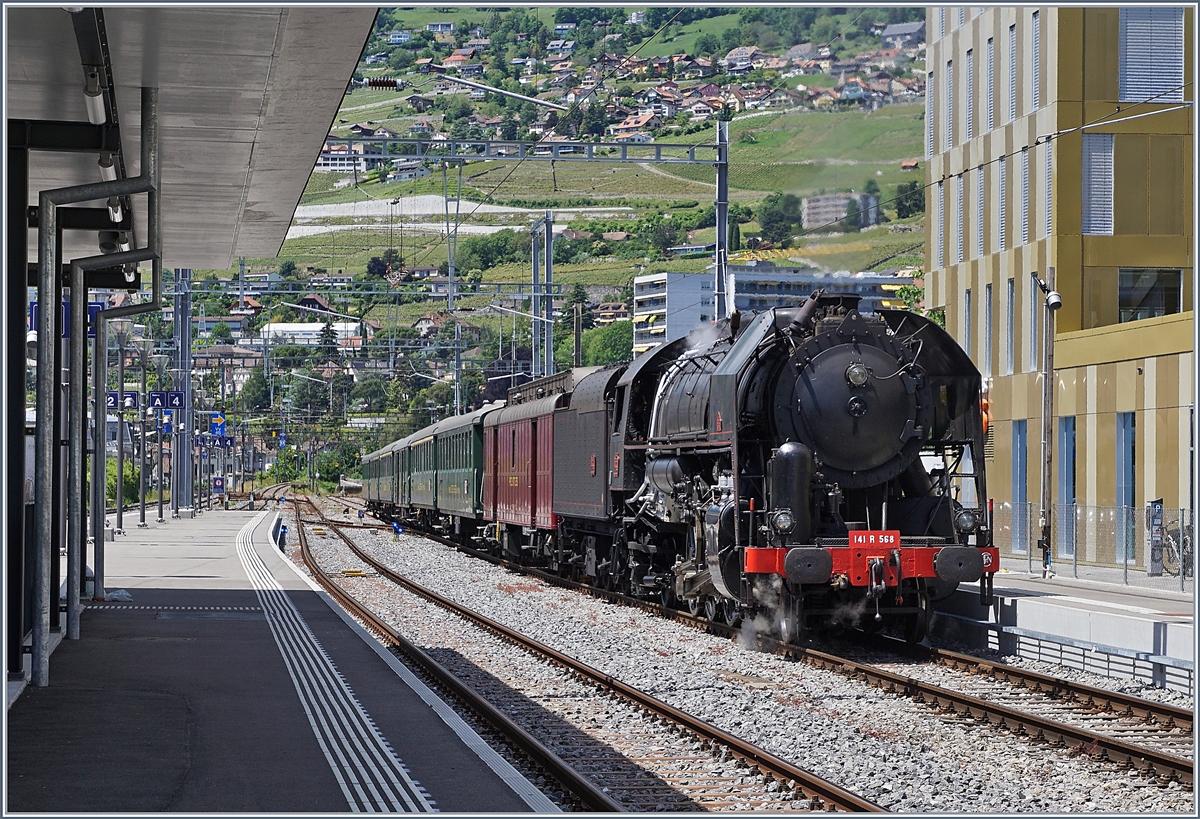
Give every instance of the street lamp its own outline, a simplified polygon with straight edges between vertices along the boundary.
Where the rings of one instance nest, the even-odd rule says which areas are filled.
[[[140,392],[142,404],[139,408],[138,414],[140,422],[140,435],[138,452],[139,462],[139,519],[138,528],[147,528],[146,517],[146,491],[147,487],[146,464],[146,444],[147,434],[146,421],[149,410],[147,395],[147,370],[149,358],[155,343],[153,339],[143,337],[134,340],[133,344],[138,355],[141,373]]]
[[[204,492],[204,467],[205,455],[201,446],[201,450],[196,460],[196,466],[194,486],[194,508],[199,510],[203,504]],[[194,415],[198,418],[208,404],[208,391],[202,387],[196,386],[193,390],[195,412]],[[206,432],[197,424],[198,436],[202,436]],[[193,383],[198,385],[198,380],[193,379]]]
[[[165,522],[164,515],[163,492],[163,449],[162,416],[161,412],[155,412],[156,438],[158,447],[157,466],[157,484],[158,516],[156,522],[161,523]],[[159,353],[151,356],[151,361],[156,370],[158,378],[158,387],[160,391],[164,389],[164,377],[166,366],[170,360],[170,356]]]
[[[117,409],[117,455],[116,498],[116,524],[115,533],[124,534],[123,525],[123,477],[124,455],[124,372],[126,344],[129,340],[133,325],[132,320],[125,318],[116,318],[109,321],[109,326],[115,334],[118,346]]]
[[[1052,434],[1053,370],[1054,317],[1062,305],[1061,295],[1053,289],[1055,268],[1049,267],[1046,279],[1041,279],[1036,271],[1031,272],[1032,280],[1045,296],[1045,311],[1042,374],[1043,397],[1042,416],[1042,442],[1041,515],[1040,519],[1041,535],[1038,544],[1043,554],[1042,578],[1053,574],[1051,548],[1052,509],[1051,505],[1052,455],[1053,433]]]

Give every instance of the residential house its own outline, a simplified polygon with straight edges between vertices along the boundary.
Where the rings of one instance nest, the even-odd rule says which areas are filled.
[[[606,241],[617,242],[621,242],[629,240],[633,236],[629,232],[621,231],[613,231],[609,232],[603,232],[600,237]]]
[[[411,30],[397,30],[389,33],[388,38],[389,45],[402,45],[411,42],[413,37]]]
[[[681,79],[688,80],[700,79],[704,77],[711,76],[716,73],[711,58],[699,57],[682,60],[675,65],[674,76]]]
[[[632,25],[643,25],[645,22],[645,11],[639,12],[631,12],[627,18],[627,24]]]
[[[452,22],[445,21],[447,22],[432,22],[427,25],[425,29],[435,34],[452,34],[455,29],[455,24]]]
[[[390,181],[408,181],[429,175],[433,172],[419,159],[408,160],[394,159],[388,175]]]
[[[554,26],[554,33],[556,36],[563,37],[576,30],[578,24],[574,23],[559,23]]]
[[[915,21],[915,22],[892,24],[886,27],[881,35],[882,43],[885,48],[896,48],[903,49],[924,42],[926,33],[926,25],[924,21]]]
[[[627,118],[619,123],[609,126],[609,133],[614,136],[629,135],[640,131],[655,130],[662,127],[662,119],[654,114],[638,114]]]
[[[417,94],[412,94],[404,100],[419,113],[424,113],[433,103],[433,99]]]
[[[635,143],[639,144],[652,143],[654,140],[653,135],[645,131],[636,131],[638,132],[623,133],[614,136],[614,141],[620,143]]]
[[[756,62],[761,63],[767,56],[755,46],[740,46],[730,50],[721,61],[727,65],[732,65],[741,63],[752,64]]]
[[[468,32],[469,37],[476,41],[481,40],[490,43],[490,41],[486,41],[487,33],[485,29],[481,26],[477,25],[470,28]]]
[[[630,313],[627,305],[622,302],[604,302],[597,305],[593,310],[593,319],[596,326],[607,326],[617,321],[626,320],[630,320]]]
[[[486,38],[474,38],[467,41],[463,46],[475,49],[477,54],[481,53],[489,48],[491,43],[490,39]]]
[[[810,230],[826,227],[836,227],[845,216],[851,200],[856,200],[860,211],[861,225],[867,227],[877,223],[879,212],[879,197],[871,194],[847,193],[835,193],[808,197],[802,200],[801,214],[804,228]]]
[[[593,237],[592,233],[585,231],[580,231],[570,228],[566,228],[561,231],[556,231],[556,236],[563,237],[571,240],[588,239]]]
[[[762,66],[764,70],[771,70],[779,72],[786,71],[790,64],[789,61],[781,57],[768,57],[764,62]]]
[[[715,99],[711,101],[699,100],[694,102],[686,109],[693,121],[705,121],[713,116],[718,109],[714,105]]]
[[[783,56],[787,61],[794,64],[809,59],[812,53],[812,42],[802,43],[793,46],[786,51]]]
[[[383,161],[383,145],[358,142],[351,145],[344,142],[329,139],[319,154],[314,168],[314,172],[365,173],[378,167]]]
[[[473,63],[461,66],[459,70],[460,76],[467,78],[478,78],[484,75],[485,65],[481,63]],[[472,99],[476,98],[473,92]]]
[[[547,58],[553,58],[557,57],[559,58],[568,56],[574,52],[576,48],[576,41],[572,40],[552,40],[547,45]]]
[[[445,69],[460,69],[465,65],[471,62],[472,57],[456,52],[443,59],[442,66]],[[474,53],[470,48],[465,50]]]
[[[432,135],[435,129],[432,123],[426,119],[417,119],[409,128],[409,135],[419,137]]]
[[[332,311],[332,305],[327,299],[315,293],[310,293],[298,300],[297,304],[301,307],[311,310]]]

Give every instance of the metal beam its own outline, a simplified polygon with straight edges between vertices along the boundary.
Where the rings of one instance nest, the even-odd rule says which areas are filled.
[[[94,125],[86,122],[8,119],[9,148],[17,150],[97,153],[119,151],[121,147],[120,130],[116,124]]]
[[[59,227],[64,230],[129,230],[133,227],[131,214],[124,210],[121,221],[112,222],[108,208],[82,208],[62,207],[58,209]],[[38,206],[29,206],[27,210],[27,227],[34,230],[38,227]]]
[[[391,137],[332,137],[327,138],[327,144],[377,144],[383,146],[384,154],[367,154],[364,158],[431,158],[453,160],[480,160],[575,161],[619,163],[646,162],[657,164],[710,165],[719,160],[716,143],[602,143],[579,141],[529,142],[490,140],[435,140],[423,138]],[[412,153],[390,154],[387,149],[392,145],[412,147]],[[321,155],[330,155],[324,149]]]

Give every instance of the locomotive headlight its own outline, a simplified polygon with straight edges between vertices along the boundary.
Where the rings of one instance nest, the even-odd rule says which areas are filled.
[[[963,533],[968,533],[974,530],[977,525],[977,519],[975,514],[972,510],[962,509],[955,516],[955,525],[958,530]]]
[[[858,387],[862,387],[867,383],[870,374],[866,365],[860,362],[854,362],[847,367],[845,375],[847,381],[851,386]]]
[[[788,510],[780,510],[773,513],[771,520],[771,524],[775,531],[781,534],[786,534],[792,531],[795,525],[795,519],[792,513]]]

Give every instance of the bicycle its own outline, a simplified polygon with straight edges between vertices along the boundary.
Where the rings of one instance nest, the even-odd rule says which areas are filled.
[[[1178,521],[1173,521],[1164,528],[1163,573],[1178,577],[1182,567],[1185,578],[1192,578],[1194,574],[1194,565],[1192,529],[1190,525],[1181,527]]]

